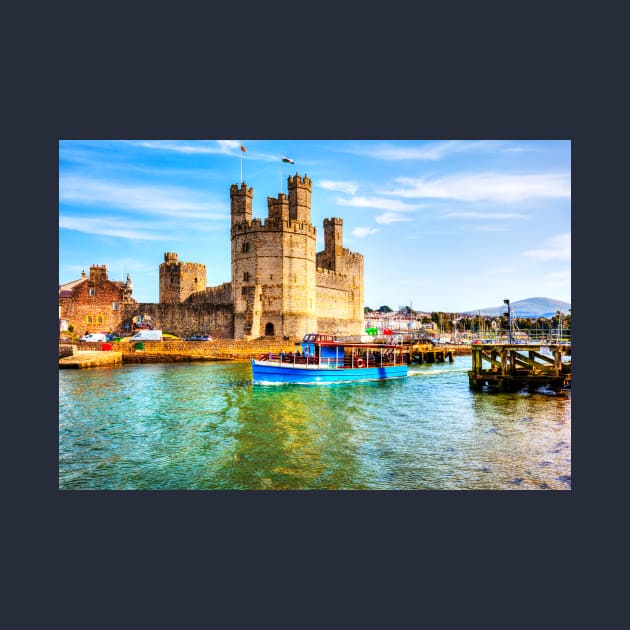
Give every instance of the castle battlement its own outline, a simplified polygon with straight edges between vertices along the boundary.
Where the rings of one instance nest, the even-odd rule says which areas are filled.
[[[164,262],[160,264],[159,270],[160,282],[160,303],[181,303],[193,294],[206,289],[206,265],[201,263],[179,261],[177,252],[164,252]]]
[[[288,182],[289,186],[300,184],[309,188],[309,190],[312,186],[312,182],[310,178],[305,175],[302,177],[296,173],[296,176],[288,176]]]
[[[253,198],[254,188],[252,187],[247,187],[246,183],[242,182],[240,186],[237,184],[232,184],[230,188],[230,196],[238,195],[242,196],[245,195],[250,198]]]
[[[241,234],[246,234],[249,232],[276,232],[280,230],[292,233],[299,233],[314,237],[316,234],[316,228],[310,224],[298,221],[293,221],[288,219],[282,220],[276,217],[272,217],[264,220],[257,218],[251,220],[238,223],[232,226],[232,235]]]

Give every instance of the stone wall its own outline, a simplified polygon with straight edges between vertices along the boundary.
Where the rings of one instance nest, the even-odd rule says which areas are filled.
[[[197,304],[204,303],[213,305],[232,306],[232,290],[230,281],[214,287],[208,287],[204,290],[192,294],[186,301],[192,304]]]
[[[209,334],[215,338],[231,338],[233,334],[233,319],[231,306],[225,306],[201,303],[197,304],[184,303],[180,304],[163,304],[139,303],[125,309],[125,318],[129,321],[135,316],[140,314],[144,317],[150,316],[153,327],[182,337],[198,334]]]
[[[288,353],[296,350],[295,340],[284,341],[279,339],[251,340],[229,340],[225,339],[208,342],[167,341],[159,342],[142,342],[142,348],[138,349],[135,342],[112,343],[112,351],[118,351],[122,352],[123,363],[169,362],[216,360],[248,360],[270,352],[275,354],[284,351]]]

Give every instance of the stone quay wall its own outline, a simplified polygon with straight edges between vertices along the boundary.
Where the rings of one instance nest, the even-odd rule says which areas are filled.
[[[238,360],[245,361],[263,354],[272,353],[276,354],[282,351],[289,353],[297,349],[296,340],[288,341],[277,338],[261,340],[215,340],[207,342],[183,341],[174,340],[158,342],[151,341],[141,342],[138,348],[138,342],[111,342],[111,350],[115,352],[122,352],[122,363],[173,362]],[[89,349],[80,347],[94,344],[79,344],[79,349]]]

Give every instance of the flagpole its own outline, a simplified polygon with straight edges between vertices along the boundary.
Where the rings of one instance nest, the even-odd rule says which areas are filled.
[[[243,151],[241,149],[240,154],[240,180],[241,184],[243,183],[242,164]]]
[[[280,193],[282,193],[283,192],[282,187],[282,183],[283,179],[282,174],[283,170],[282,163],[281,161],[280,181]]]

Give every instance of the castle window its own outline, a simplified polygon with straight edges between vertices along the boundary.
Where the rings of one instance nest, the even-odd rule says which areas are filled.
[[[245,281],[249,281],[250,277],[250,276],[249,272],[244,272],[243,276],[243,280]]]
[[[265,327],[265,336],[274,336],[274,327],[273,323],[267,323]]]
[[[243,286],[242,289],[242,295],[246,295],[247,293],[248,287]]]
[[[104,316],[102,315],[98,315],[96,318],[97,325],[98,324],[103,324],[104,322]]]
[[[245,253],[249,252],[250,248],[250,243],[248,242],[244,242],[242,246],[242,252]]]
[[[95,295],[95,289],[93,288],[89,288],[89,296],[92,297]]]
[[[86,323],[88,324],[92,324],[93,322],[93,317],[91,315],[87,315],[86,318]]]
[[[112,309],[113,311],[117,311],[119,307],[119,303],[116,301],[115,300],[112,304]]]

